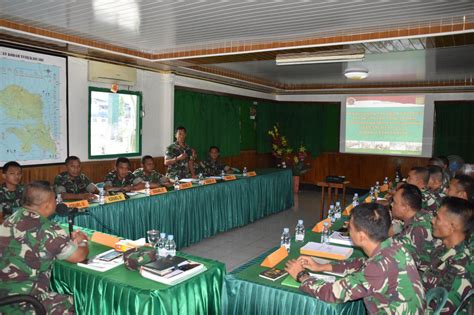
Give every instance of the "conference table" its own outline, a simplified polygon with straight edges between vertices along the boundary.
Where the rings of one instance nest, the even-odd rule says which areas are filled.
[[[76,225],[134,240],[145,237],[148,230],[154,229],[173,235],[178,249],[185,247],[221,232],[245,225],[264,217],[287,209],[293,206],[292,173],[290,169],[264,169],[257,171],[257,176],[245,177],[238,175],[236,180],[219,182],[211,185],[195,185],[191,188],[177,191],[171,190],[164,194],[146,197],[142,194],[136,195],[125,201],[101,205],[91,203],[88,209],[89,214],[79,215],[74,219]],[[67,218],[55,216],[55,220],[59,222],[67,222]]]
[[[335,314],[365,314],[366,310],[362,300],[353,301],[339,304],[323,302],[300,291],[297,287],[293,287],[282,285],[282,283],[289,275],[277,280],[273,282],[269,280],[259,277],[259,273],[270,268],[260,266],[263,260],[271,253],[279,248],[274,248],[243,265],[225,276],[222,298],[222,314]],[[299,256],[300,248],[309,241],[316,242],[320,242],[321,234],[313,232],[309,228],[306,233],[304,242],[297,243],[292,238],[291,249],[289,255],[275,267],[283,270],[288,259],[295,259]],[[344,215],[340,220],[334,223],[334,229],[336,230],[342,226],[343,222],[350,218]],[[364,255],[360,249],[355,248],[352,257],[363,257]]]
[[[77,314],[184,314],[221,314],[221,293],[223,278],[226,272],[224,264],[217,261],[197,257],[177,252],[179,256],[204,264],[208,270],[181,283],[170,286],[144,278],[136,271],[129,271],[123,264],[110,270],[103,272],[94,271],[65,261],[57,261],[53,264],[51,280],[51,289],[56,292],[73,296]],[[111,248],[90,241],[89,246],[90,250],[89,257],[90,258]],[[93,231],[88,229],[81,229],[91,236]]]

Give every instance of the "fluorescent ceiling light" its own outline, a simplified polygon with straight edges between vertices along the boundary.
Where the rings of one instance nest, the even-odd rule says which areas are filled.
[[[292,65],[303,64],[326,63],[348,62],[355,61],[363,61],[365,54],[364,50],[347,49],[345,50],[331,50],[316,52],[307,52],[295,54],[289,54],[277,55],[276,60],[276,65]]]
[[[362,80],[368,77],[368,70],[363,68],[351,69],[349,68],[345,70],[344,74],[347,79],[354,80]]]

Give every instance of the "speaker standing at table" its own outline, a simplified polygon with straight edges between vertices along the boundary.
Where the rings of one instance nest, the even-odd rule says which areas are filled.
[[[76,263],[84,260],[89,252],[87,245],[87,237],[84,233],[77,231],[72,233],[72,238],[56,223],[47,218],[55,213],[56,205],[55,194],[48,182],[38,181],[26,185],[23,200],[23,208],[19,208],[16,212],[3,222],[0,228],[0,297],[18,294],[25,294],[34,296],[41,302],[49,314],[55,314],[74,313],[74,309],[72,296],[58,294],[50,291],[50,275],[53,262],[57,259]],[[20,305],[6,306],[0,309],[0,313],[25,313],[27,305]]]
[[[171,179],[175,179],[175,177],[182,178],[196,178],[194,167],[195,154],[191,147],[185,143],[186,137],[186,129],[181,126],[176,129],[175,138],[176,136],[176,141],[168,146],[166,150],[164,164],[168,167],[167,171],[166,176]]]

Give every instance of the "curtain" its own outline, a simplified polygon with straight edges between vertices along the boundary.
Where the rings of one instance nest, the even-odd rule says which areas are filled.
[[[240,111],[239,107],[235,105],[233,99],[229,97],[182,90],[175,90],[174,127],[183,126],[187,129],[187,143],[192,147],[196,149],[199,159],[206,159],[208,150],[211,145],[219,146],[222,157],[240,155]]]
[[[474,112],[474,101],[440,101],[435,103],[435,110],[436,116],[435,120],[434,149],[434,156],[441,155],[447,156],[450,155],[459,155],[468,163],[474,163]]]

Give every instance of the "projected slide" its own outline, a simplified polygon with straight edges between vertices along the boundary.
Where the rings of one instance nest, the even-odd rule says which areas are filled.
[[[421,95],[406,95],[394,96],[385,95],[383,96],[361,96],[347,97],[345,109],[345,152],[354,153],[365,153],[399,155],[421,156],[423,145],[423,134],[425,103],[425,97]]]

